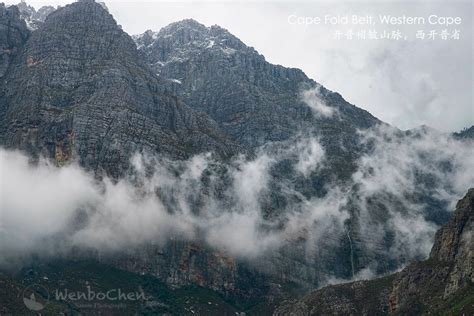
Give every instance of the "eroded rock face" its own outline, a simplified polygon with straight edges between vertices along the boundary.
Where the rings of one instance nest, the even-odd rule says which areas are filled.
[[[434,245],[431,252],[430,259],[453,264],[444,292],[444,298],[448,297],[452,294],[465,287],[474,284],[474,223],[472,211],[474,208],[474,190],[471,189],[466,197],[457,203],[457,209],[462,211],[457,211],[450,222],[437,232]]]
[[[0,3],[0,79],[4,76],[13,58],[29,37],[30,33],[27,28],[25,22],[20,17],[20,12],[16,6],[6,7],[4,3]]]
[[[144,151],[177,159],[183,159],[197,153],[212,151],[223,157],[250,150],[267,141],[284,140],[316,122],[320,131],[328,131],[323,140],[331,152],[331,171],[351,175],[345,171],[354,159],[350,146],[357,127],[367,127],[379,121],[366,112],[344,102],[340,96],[323,89],[328,101],[343,102],[339,111],[355,111],[361,120],[359,125],[352,125],[350,114],[340,123],[338,118],[319,120],[299,98],[300,85],[313,84],[300,70],[271,65],[254,50],[220,27],[207,28],[192,20],[169,25],[158,38],[152,31],[142,38],[145,44],[153,42],[156,49],[164,49],[163,58],[170,64],[158,77],[137,49],[132,39],[121,30],[107,10],[93,1],[81,1],[56,10],[48,15],[44,22],[20,47],[11,67],[3,79],[0,91],[0,145],[20,149],[35,157],[42,155],[62,165],[75,161],[88,170],[100,174],[105,173],[115,178],[122,177],[129,166],[130,155]],[[201,248],[196,256],[210,259],[197,261],[193,268],[173,269],[174,261],[145,256],[127,258],[117,264],[134,272],[158,274],[173,284],[196,283],[226,291],[253,278],[251,270],[239,265],[234,271],[215,258],[220,255]],[[282,282],[289,282],[310,287],[339,260],[334,253],[329,259],[300,260],[305,251],[303,241],[298,245],[292,245],[257,264],[267,274]],[[329,169],[325,174],[301,184],[311,194],[323,187],[319,179],[331,179]],[[173,87],[180,84],[164,76],[177,71],[189,76],[182,84],[192,95]],[[174,260],[186,255],[190,244],[165,252]],[[201,44],[208,46],[207,36],[212,36],[216,42],[203,54]],[[346,276],[349,272],[346,264],[341,264],[336,273]],[[267,208],[269,214],[279,206],[272,201]],[[186,60],[186,65],[175,61],[178,57]],[[192,109],[181,101],[191,102]],[[143,265],[153,261],[156,265]]]
[[[71,4],[50,14],[41,28],[35,31],[12,62],[11,70],[4,76],[1,93],[0,144],[21,149],[35,155],[41,154],[55,159],[59,164],[76,158],[83,167],[98,172],[102,170],[115,177],[119,177],[127,167],[132,153],[146,150],[178,158],[184,158],[201,151],[214,151],[224,155],[233,153],[236,146],[227,140],[216,124],[204,114],[195,112],[173,96],[163,92],[157,79],[139,57],[133,40],[119,28],[113,18],[101,5],[91,1]],[[14,43],[21,42],[21,32],[17,32]]]
[[[35,30],[39,28],[44,22],[47,16],[55,10],[55,8],[51,6],[44,6],[36,11],[35,8],[22,1],[17,6],[20,12],[20,16],[26,23],[27,27],[31,30]]]
[[[286,140],[301,132],[318,134],[331,159],[331,174],[342,179],[350,173],[343,171],[351,168],[355,152],[359,152],[356,129],[366,129],[381,122],[367,112],[348,103],[341,96],[326,89],[307,77],[300,69],[290,68],[271,64],[253,48],[246,45],[227,30],[216,25],[207,27],[190,18],[167,26],[157,32],[148,31],[141,35],[134,36],[135,42],[151,67],[167,85],[169,90],[174,92],[190,106],[207,114],[217,122],[230,138],[246,147],[254,148],[270,142]],[[312,109],[304,99],[304,91],[318,87],[316,96],[307,95],[311,102],[323,102],[329,112],[321,113]]]
[[[175,93],[194,109],[208,114],[231,139],[246,148],[254,149],[263,144],[288,140],[298,133],[306,133],[317,136],[327,155],[327,163],[320,170],[304,179],[290,174],[285,166],[278,166],[272,183],[283,182],[289,178],[306,196],[322,196],[325,188],[336,182],[350,186],[354,173],[357,169],[357,160],[364,151],[360,144],[357,131],[367,129],[381,122],[368,113],[346,102],[339,94],[331,92],[310,79],[300,70],[270,64],[264,57],[226,30],[218,26],[207,27],[193,20],[189,19],[168,25],[158,32],[148,31],[133,38],[151,68],[161,79],[166,89]],[[370,201],[368,207],[378,223],[385,226],[386,234],[379,247],[368,246],[372,241],[370,235],[360,230],[358,206],[350,205],[351,219],[347,229],[350,233],[337,238],[334,245],[326,247],[322,245],[309,254],[303,243],[293,242],[270,258],[266,258],[257,264],[266,272],[280,282],[293,282],[308,289],[323,281],[324,276],[331,275],[347,279],[374,262],[384,262],[383,270],[376,273],[386,273],[397,268],[397,263],[384,251],[391,246],[390,225],[385,225],[388,217],[382,195],[379,206],[376,198]],[[279,195],[278,188],[272,189],[272,199],[265,211],[276,217],[287,202],[287,196]],[[330,116],[311,109],[311,102],[319,100],[332,111]],[[305,100],[304,92],[319,86],[316,93]],[[394,206],[401,213],[407,211],[402,207]],[[357,189],[353,189],[352,196],[357,197]],[[439,221],[443,223],[447,220],[439,216]]]
[[[120,269],[140,274],[152,275],[174,288],[192,285],[211,289],[226,297],[250,304],[264,301],[264,297],[269,294],[272,277],[262,273],[250,265],[247,265],[223,252],[210,249],[202,243],[172,240],[163,246],[150,246],[110,256],[103,256],[101,260],[105,263],[111,264]]]
[[[91,0],[77,2],[50,13],[41,26],[28,37],[29,32],[16,13],[7,16],[15,21],[5,34],[17,34],[11,45],[16,51],[8,57],[0,88],[0,145],[23,150],[36,157],[40,155],[53,159],[59,166],[75,160],[89,171],[118,178],[123,177],[133,153],[143,151],[180,160],[198,153],[213,151],[222,157],[252,150],[271,141],[285,141],[301,131],[314,132],[320,139],[328,155],[328,163],[322,171],[307,178],[295,179],[284,165],[277,170],[274,183],[278,183],[278,177],[289,177],[306,197],[321,195],[325,184],[333,180],[348,181],[353,174],[356,160],[361,154],[356,131],[380,123],[367,112],[347,103],[340,95],[320,87],[317,94],[334,112],[334,116],[319,116],[301,98],[301,91],[316,86],[301,70],[272,65],[256,52],[227,31],[217,26],[208,28],[190,19],[172,24],[158,33],[148,32],[135,38],[139,51],[130,37],[123,32],[103,6]],[[308,255],[303,232],[281,250],[262,259],[251,267],[231,257],[204,247],[204,243],[173,241],[164,247],[152,247],[122,256],[108,257],[106,261],[128,271],[155,275],[174,287],[195,284],[247,299],[268,294],[283,283],[305,288],[313,288],[324,275],[333,274],[347,279],[354,274],[353,257],[357,259],[355,269],[361,269],[371,262],[380,259],[381,254],[364,248],[365,238],[354,228],[349,234],[333,240],[338,246],[325,247],[324,240]],[[264,208],[267,215],[276,217],[287,202],[272,185],[269,201]],[[386,218],[382,210],[378,217],[382,223]]]
[[[439,313],[470,314],[474,311],[474,298],[472,294],[474,290],[473,268],[474,260],[474,246],[472,239],[474,232],[474,189],[470,189],[464,198],[458,202],[454,216],[450,221],[437,232],[429,260],[412,264],[398,273],[382,278],[369,281],[363,281],[326,287],[308,295],[301,300],[285,303],[276,310],[274,315],[352,315],[395,314],[399,315],[416,314],[435,314]]]
[[[346,132],[340,119],[351,126],[346,128],[366,128],[380,122],[367,112],[348,103],[339,95],[321,87],[320,96],[338,115],[331,116],[327,115],[321,120],[302,99],[301,92],[316,86],[316,82],[308,78],[301,70],[271,64],[253,48],[247,46],[228,31],[216,25],[207,27],[191,19],[169,24],[157,33],[150,31],[134,38],[140,50],[145,54],[150,65],[162,78],[168,81],[172,89],[191,106],[207,113],[219,123],[235,139],[249,146],[258,146],[270,141],[277,141],[287,139],[302,129],[312,127],[321,130],[330,126],[329,121],[337,126],[341,132]]]
[[[81,1],[56,10],[48,15],[45,21],[28,39],[19,44],[18,52],[4,78],[0,90],[0,144],[5,147],[23,150],[35,157],[42,155],[62,165],[75,161],[88,170],[100,174],[105,173],[115,178],[122,177],[129,166],[130,155],[144,151],[177,159],[183,159],[198,153],[212,151],[223,157],[245,151],[245,142],[236,141],[223,126],[198,109],[192,109],[171,94],[168,80],[158,78],[140,56],[132,39],[118,27],[112,16],[100,5],[92,1]],[[311,261],[299,260],[304,247],[288,247],[287,253],[280,253],[259,263],[265,274],[221,253],[188,242],[172,242],[163,249],[155,247],[126,256],[109,258],[110,263],[132,272],[156,275],[172,286],[195,284],[214,289],[226,295],[248,298],[264,296],[272,282],[265,276],[270,275],[274,280],[309,285],[317,281],[319,268]],[[27,33],[26,24],[18,19]],[[247,48],[235,38],[236,44]],[[296,74],[302,71],[290,70]]]

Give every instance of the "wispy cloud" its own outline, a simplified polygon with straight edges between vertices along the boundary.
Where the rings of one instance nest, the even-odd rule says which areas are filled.
[[[26,156],[16,151],[0,150],[1,174],[0,199],[0,264],[7,265],[27,259],[33,254],[46,256],[61,255],[75,248],[105,251],[118,251],[147,244],[164,244],[171,238],[198,241],[238,258],[254,259],[271,258],[268,254],[297,243],[303,246],[299,255],[309,262],[321,262],[332,256],[344,240],[350,243],[352,262],[357,254],[365,253],[366,266],[354,266],[354,276],[377,274],[377,255],[403,264],[428,254],[437,225],[433,207],[448,211],[467,188],[474,185],[473,145],[430,130],[419,130],[408,135],[395,129],[383,126],[360,133],[361,145],[366,149],[349,184],[327,183],[325,196],[304,194],[298,184],[320,174],[331,161],[316,137],[300,137],[287,143],[263,147],[253,158],[239,157],[227,164],[214,160],[211,154],[198,155],[186,161],[172,161],[145,154],[135,155],[131,160],[132,170],[126,178],[116,181],[107,178],[98,180],[75,164],[59,168],[45,160],[32,165]],[[274,205],[275,195],[284,198],[286,202],[269,214],[268,207]],[[285,160],[290,166],[286,174],[274,174]]]
[[[316,86],[316,87],[302,91],[301,96],[302,101],[306,104],[312,109],[314,114],[318,117],[330,117],[334,115],[337,110],[334,108],[327,105],[320,93],[321,86]]]

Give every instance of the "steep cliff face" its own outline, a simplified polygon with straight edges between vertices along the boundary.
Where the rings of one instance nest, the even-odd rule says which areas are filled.
[[[243,262],[223,252],[206,247],[204,243],[173,240],[163,247],[154,246],[144,247],[138,250],[116,254],[111,257],[102,256],[101,263],[110,264],[122,270],[134,272],[139,275],[151,275],[161,280],[174,289],[189,286],[197,286],[214,290],[225,298],[245,304],[250,306],[266,302],[266,297],[282,293],[272,293],[272,281],[276,282],[274,276],[266,275],[254,267]]]
[[[27,27],[31,30],[35,30],[39,28],[41,24],[43,24],[47,16],[55,10],[55,8],[51,6],[44,6],[37,10],[33,7],[27,4],[26,2],[22,1],[17,6],[20,12],[20,16],[26,23]]]
[[[207,27],[191,19],[170,24],[157,33],[149,31],[140,36],[135,37],[138,47],[145,54],[150,65],[159,75],[170,82],[171,89],[179,95],[191,106],[207,113],[219,123],[234,139],[251,146],[258,146],[267,142],[286,139],[303,128],[313,127],[322,130],[336,124],[341,132],[345,132],[344,124],[348,124],[352,128],[366,128],[380,122],[368,113],[348,103],[339,95],[321,87],[318,95],[329,108],[327,113],[316,113],[303,101],[302,92],[316,86],[315,82],[307,77],[301,70],[271,64],[253,48],[247,46],[228,31],[218,26]],[[333,130],[327,130],[328,135]]]
[[[298,301],[286,302],[275,311],[274,315],[357,315],[386,314],[403,315],[436,314],[440,313],[468,315],[474,313],[474,245],[473,241],[474,227],[474,189],[470,189],[464,198],[458,202],[454,216],[450,221],[437,232],[429,260],[411,264],[400,272],[386,277],[369,281],[363,281],[326,287],[308,295]]]
[[[448,281],[444,290],[443,299],[464,288],[474,284],[474,222],[473,218],[474,200],[474,191],[472,188],[466,197],[457,204],[457,211],[454,216],[447,225],[437,232],[434,245],[430,255],[430,259],[441,262],[447,262],[452,264],[452,269],[449,274]]]
[[[60,164],[75,158],[88,169],[95,171],[104,170],[117,178],[127,167],[132,152],[147,150],[182,159],[197,152],[212,150],[224,155],[232,153],[235,147],[219,130],[218,125],[202,113],[197,113],[173,96],[160,91],[158,80],[140,60],[134,42],[116,23],[111,15],[100,5],[92,1],[82,1],[61,8],[49,15],[45,22],[25,43],[13,61],[9,71],[4,75],[0,97],[0,143],[5,146],[22,149],[34,155],[40,154],[54,159]],[[22,44],[21,32],[10,33],[10,45]]]
[[[379,121],[366,112],[347,103],[337,94],[319,88],[316,99],[323,95],[329,107],[334,107],[334,116],[320,116],[302,101],[301,91],[317,85],[300,70],[271,65],[254,50],[220,27],[207,28],[192,20],[175,23],[163,29],[159,36],[148,32],[140,40],[154,51],[139,53],[131,38],[123,32],[103,6],[93,1],[80,1],[50,13],[27,40],[20,42],[17,54],[3,80],[0,90],[0,144],[7,148],[21,149],[36,157],[41,155],[55,160],[59,166],[76,160],[86,169],[100,174],[104,172],[119,179],[128,168],[131,154],[143,151],[180,159],[202,152],[213,151],[222,156],[245,152],[270,141],[286,140],[300,132],[312,132],[315,126],[328,152],[330,163],[325,173],[298,180],[309,196],[322,191],[323,182],[338,176],[349,178],[354,167],[356,129],[369,127]],[[239,265],[229,268],[224,261],[208,249],[189,252],[192,245],[183,246],[179,243],[163,249],[165,256],[174,259],[162,260],[152,252],[149,256],[131,257],[117,264],[135,272],[159,275],[173,284],[195,283],[226,290],[246,282],[249,271]],[[334,254],[329,261],[322,257],[320,264],[300,259],[306,251],[302,242],[298,247],[291,247],[258,264],[269,274],[282,280],[310,286],[339,260]],[[283,200],[275,189],[265,211],[272,215]],[[201,259],[192,262],[191,268],[173,261],[188,257],[189,253]],[[276,177],[293,177],[282,165]],[[348,259],[336,273],[349,274]],[[162,57],[164,66],[159,68],[161,59],[154,60],[157,54]],[[147,54],[148,64],[139,54]],[[17,18],[28,34],[25,24]],[[208,264],[217,268],[209,271]],[[172,78],[181,78],[181,84]],[[153,266],[143,262],[154,262]]]
[[[247,46],[227,31],[217,26],[208,28],[193,20],[185,20],[167,26],[158,33],[151,33],[152,41],[148,45],[150,34],[145,33],[143,37],[136,39],[138,46],[146,55],[149,63],[157,73],[168,81],[171,89],[186,100],[191,106],[209,114],[235,139],[247,145],[254,146],[261,145],[268,141],[275,141],[289,138],[297,130],[307,124],[312,119],[311,109],[298,100],[298,90],[305,81],[310,84],[302,71],[271,65],[253,49]]]
[[[356,152],[360,152],[356,135],[357,129],[365,129],[381,122],[369,113],[348,103],[338,94],[326,89],[307,77],[300,69],[288,68],[270,63],[253,48],[246,45],[227,30],[216,25],[207,27],[191,19],[169,24],[158,32],[149,31],[134,37],[137,46],[144,55],[150,66],[167,84],[167,89],[182,98],[189,106],[206,113],[215,120],[230,138],[246,147],[254,148],[273,141],[284,141],[299,133],[313,133],[321,137],[321,141],[331,158],[331,173],[335,176],[343,178],[349,174]]]
[[[2,3],[0,3],[0,80],[5,74],[12,60],[20,48],[27,40],[30,34],[26,26],[25,22],[21,19],[19,10],[16,6],[7,7]]]
[[[227,31],[217,26],[208,28],[192,20],[173,23],[158,33],[148,32],[134,38],[139,50],[131,38],[124,33],[102,5],[87,0],[75,3],[50,13],[31,35],[13,7],[4,10],[3,18],[1,36],[14,39],[7,42],[6,60],[0,87],[0,145],[23,150],[36,157],[40,155],[53,159],[59,165],[75,161],[90,171],[108,174],[117,179],[123,176],[129,165],[130,156],[136,152],[146,152],[175,159],[182,159],[198,153],[213,151],[222,157],[255,151],[261,145],[273,146],[276,152],[289,144],[283,143],[299,133],[315,135],[323,146],[327,159],[321,168],[304,176],[295,173],[293,166],[298,153],[276,165],[271,171],[268,194],[264,195],[261,209],[265,218],[285,217],[285,207],[310,202],[312,198],[324,196],[327,186],[337,181],[350,187],[358,159],[365,149],[360,143],[357,131],[369,128],[381,122],[367,112],[348,103],[339,95],[318,85],[300,70],[270,64],[252,48],[247,46]],[[110,257],[93,257],[137,274],[154,275],[176,288],[192,284],[210,288],[228,296],[236,296],[245,300],[279,296],[274,294],[288,285],[300,289],[312,288],[328,275],[349,278],[375,261],[387,271],[397,267],[398,260],[386,254],[393,240],[393,232],[388,221],[386,202],[383,195],[378,202],[376,198],[365,201],[371,217],[361,219],[356,205],[347,204],[350,219],[338,234],[329,234],[317,240],[317,245],[306,243],[313,230],[319,235],[318,217],[308,220],[315,226],[290,237],[282,248],[249,265],[236,258],[207,247],[204,240],[189,242],[170,240],[166,245],[143,247],[134,252],[114,254]],[[375,237],[357,229],[358,222],[370,221],[384,230]],[[407,211],[396,197],[388,196],[390,206],[401,213]],[[227,185],[222,180],[216,191]],[[351,194],[357,200],[357,189]]]

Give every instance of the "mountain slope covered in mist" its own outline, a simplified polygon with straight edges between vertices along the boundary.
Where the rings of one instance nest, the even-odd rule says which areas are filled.
[[[470,189],[464,198],[458,202],[452,219],[437,232],[433,247],[429,259],[411,264],[398,273],[379,279],[367,281],[363,281],[326,287],[308,295],[299,301],[285,303],[275,311],[274,315],[358,315],[362,314],[419,315],[443,314],[456,315],[468,315],[474,312],[474,260],[473,256],[474,212],[474,189]]]
[[[216,25],[207,27],[191,19],[170,24],[157,32],[149,31],[133,37],[137,46],[154,72],[167,83],[167,89],[180,97],[190,107],[206,113],[216,121],[222,129],[235,141],[246,147],[255,148],[272,142],[287,141],[299,133],[317,136],[331,158],[330,171],[331,177],[346,178],[354,169],[354,159],[361,150],[356,133],[358,129],[364,130],[382,123],[366,111],[349,104],[337,93],[329,91],[305,75],[300,69],[288,68],[270,63],[253,48],[246,45],[228,31]]]
[[[208,28],[194,20],[184,20],[166,26],[157,33],[150,31],[134,38],[139,49],[145,54],[150,65],[159,76],[170,82],[171,89],[191,106],[209,114],[217,122],[235,139],[249,146],[259,146],[271,141],[283,141],[302,129],[316,129],[328,138],[349,138],[345,133],[353,133],[355,128],[368,128],[380,122],[367,112],[348,103],[339,95],[319,86],[300,70],[271,64],[253,48],[247,46],[228,31],[216,25]],[[304,96],[301,92],[318,87],[314,94],[308,93]],[[350,145],[348,141],[344,145]]]
[[[157,33],[150,31],[132,38],[122,30],[103,6],[91,0],[75,2],[52,12],[31,32],[23,20],[30,16],[14,7],[0,6],[1,65],[0,69],[0,157],[5,171],[1,181],[3,220],[0,232],[1,266],[18,266],[59,257],[68,260],[87,258],[137,274],[153,276],[172,287],[198,286],[209,289],[234,302],[274,307],[279,298],[295,295],[324,284],[385,274],[428,255],[436,228],[450,219],[452,203],[473,183],[472,143],[424,128],[403,132],[386,124],[311,80],[300,70],[273,65],[226,30],[216,26],[208,28],[191,19],[173,23]]]

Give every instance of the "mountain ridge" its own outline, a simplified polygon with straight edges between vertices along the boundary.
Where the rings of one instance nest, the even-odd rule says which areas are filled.
[[[309,128],[312,122],[319,123],[316,116],[302,99],[302,91],[310,89],[317,89],[316,97],[320,96],[326,106],[338,109],[337,117],[361,128],[366,128],[381,123],[368,112],[346,102],[339,94],[329,91],[306,76],[302,70],[270,64],[253,48],[247,46],[225,29],[215,26],[207,27],[196,21],[188,19],[173,23],[155,33],[145,33],[134,38],[138,46],[148,58],[148,63],[159,75],[172,81],[170,89],[192,106],[207,113],[230,131],[231,136],[247,145],[258,146],[267,141],[279,141],[288,138],[294,130]],[[207,97],[212,90],[243,98],[245,102],[225,98],[221,100],[212,100]],[[266,134],[264,129],[271,126],[273,121],[281,127],[280,133]],[[252,119],[239,114],[243,111],[254,111]],[[244,127],[255,133],[252,138],[245,136]],[[226,105],[226,112],[221,112],[219,105],[224,101]],[[202,74],[201,69],[213,74],[213,78]],[[276,113],[266,120],[262,113]],[[227,87],[237,91],[226,91]],[[252,125],[251,121],[259,122]],[[240,127],[232,125],[238,123]],[[286,120],[281,118],[288,116]]]
[[[234,147],[205,114],[194,111],[173,96],[161,91],[157,79],[140,60],[133,40],[119,28],[111,15],[100,5],[93,2],[77,2],[52,12],[38,30],[33,32],[15,58],[10,72],[3,79],[5,83],[1,96],[0,127],[2,131],[2,142],[7,148],[14,146],[36,155],[41,154],[63,163],[77,156],[80,164],[99,172],[99,168],[117,177],[127,169],[128,161],[132,153],[143,149],[153,151],[157,150],[171,155],[185,157],[191,152],[198,152],[207,147],[222,153],[231,153]],[[145,129],[131,130],[125,125],[128,120],[134,120],[134,125],[144,125]],[[54,134],[42,135],[36,134],[59,128]],[[122,141],[117,134],[124,132],[128,134]],[[107,147],[102,146],[116,142],[123,145]],[[103,137],[109,138],[105,144]]]
[[[395,227],[398,219],[404,225],[426,221],[443,224],[449,216],[442,198],[437,200],[437,174],[423,173],[423,162],[417,162],[412,192],[398,194],[383,180],[389,191],[363,195],[367,178],[374,174],[374,166],[366,163],[378,142],[400,146],[405,141],[428,138],[429,129],[424,128],[406,133],[391,127],[308,78],[302,70],[269,64],[263,56],[221,27],[206,27],[192,20],[176,22],[157,33],[150,32],[132,38],[124,32],[103,6],[90,0],[74,3],[50,13],[37,30],[29,31],[20,14],[0,14],[0,37],[15,34],[16,40],[8,43],[0,91],[0,144],[9,149],[19,149],[34,157],[46,157],[58,166],[77,165],[99,178],[105,175],[116,181],[128,181],[132,155],[140,154],[185,164],[194,156],[211,165],[201,175],[195,170],[199,177],[185,187],[192,198],[176,199],[193,212],[206,215],[205,202],[212,194],[231,200],[219,205],[219,215],[232,206],[234,173],[224,171],[227,162],[239,172],[251,166],[241,178],[269,183],[260,196],[254,192],[254,183],[243,182],[246,201],[255,193],[257,207],[253,210],[264,228],[255,235],[284,225],[295,209],[307,211],[308,217],[296,224],[297,234],[289,236],[281,248],[251,262],[211,247],[202,241],[170,239],[165,245],[147,245],[107,256],[98,251],[90,255],[91,259],[137,274],[153,276],[176,288],[195,285],[210,289],[227,298],[275,303],[281,297],[319,286],[329,275],[347,280],[375,265],[375,274],[395,270],[400,263],[417,257],[420,253],[401,252],[399,258],[386,250],[397,248]],[[397,156],[404,153],[383,148],[377,159],[389,159],[380,171],[383,177],[395,175],[396,191],[412,173],[398,175],[405,165],[397,165]],[[452,154],[428,166],[451,168]],[[182,191],[181,187],[171,187],[169,200],[171,207],[176,205],[174,191]],[[216,162],[202,156],[209,151],[217,155]],[[425,156],[426,143],[421,143],[422,153],[415,152],[413,156]],[[250,204],[244,201],[244,210],[237,208],[235,214],[245,213]],[[174,171],[178,180],[191,176]],[[153,198],[159,200],[163,194],[160,187]],[[71,254],[73,259],[84,254],[78,251]],[[205,188],[197,193],[192,189],[201,185]],[[216,238],[227,239],[226,230]],[[385,167],[395,165],[385,174]],[[332,234],[333,226],[341,230]],[[223,180],[213,184],[214,177]],[[451,191],[440,191],[450,197]],[[18,12],[13,6],[8,12]]]

